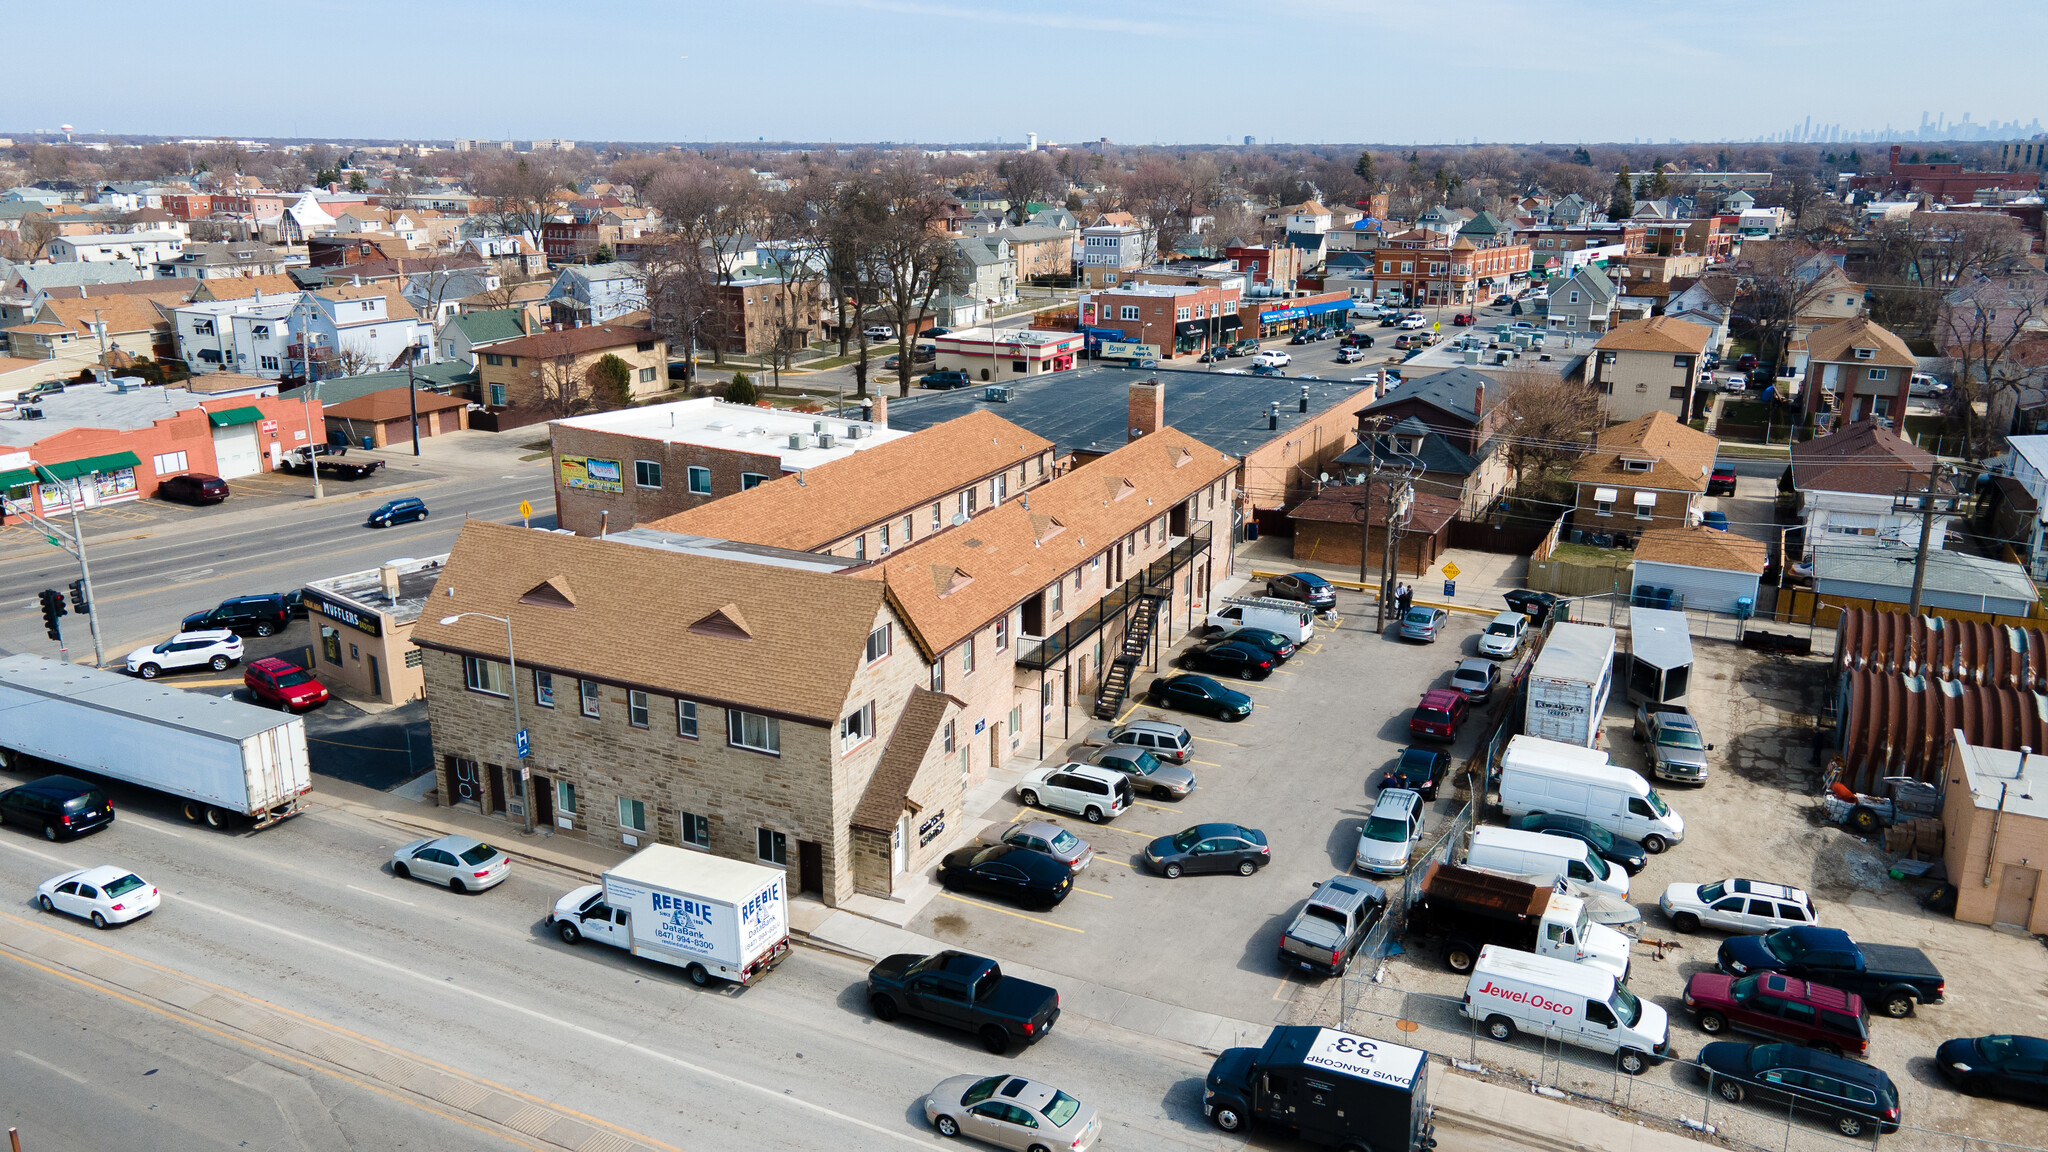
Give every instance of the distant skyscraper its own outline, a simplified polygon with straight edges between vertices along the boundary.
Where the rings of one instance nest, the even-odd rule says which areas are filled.
[[[1254,146],[1255,144],[1255,137],[1251,135],[1245,135],[1243,138],[1243,145],[1247,147]]]

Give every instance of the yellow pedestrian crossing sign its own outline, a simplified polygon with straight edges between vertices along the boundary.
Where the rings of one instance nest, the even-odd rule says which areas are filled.
[[[1443,568],[1443,577],[1447,580],[1455,580],[1461,571],[1456,564],[1447,562]]]

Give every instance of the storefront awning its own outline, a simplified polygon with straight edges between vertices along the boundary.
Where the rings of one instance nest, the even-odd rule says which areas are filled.
[[[0,472],[0,491],[35,483],[39,481],[33,468]]]
[[[1610,503],[1615,501],[1618,496],[1617,490],[1612,488],[1597,488],[1594,494],[1594,501],[1602,503]]]
[[[210,424],[214,427],[226,427],[257,422],[265,418],[260,408],[253,406],[244,406],[235,408],[209,413]]]
[[[77,478],[98,473],[110,473],[125,468],[133,468],[139,465],[139,458],[135,453],[126,451],[117,453],[85,458],[53,464],[43,465],[42,469],[60,480]]]

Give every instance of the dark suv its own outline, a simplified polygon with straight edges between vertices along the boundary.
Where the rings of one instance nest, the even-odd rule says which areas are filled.
[[[197,505],[220,503],[230,496],[228,484],[217,476],[194,473],[186,473],[169,477],[160,482],[156,498]]]
[[[75,778],[53,775],[35,780],[0,793],[0,824],[11,823],[40,828],[45,838],[53,841],[95,830],[111,823],[114,818],[112,804],[96,786]]]
[[[285,628],[290,621],[290,611],[281,594],[263,594],[228,599],[212,610],[189,615],[183,618],[181,631],[188,632],[216,629],[227,629],[239,632],[250,632],[259,637],[269,636]]]
[[[969,386],[971,381],[966,372],[958,370],[935,370],[922,377],[920,383],[923,387],[931,389],[955,389]]]
[[[1785,1043],[1751,1045],[1726,1041],[1706,1044],[1697,1058],[1713,1091],[1729,1102],[1739,1102],[1751,1095],[1794,1110],[1824,1117],[1837,1132],[1852,1139],[1862,1137],[1874,1127],[1881,1132],[1895,1132],[1900,1126],[1899,1096],[1889,1076],[1879,1069],[1851,1059]]]
[[[1319,610],[1327,610],[1335,605],[1335,589],[1324,577],[1308,572],[1296,572],[1271,578],[1267,584],[1267,596],[1303,602]]]

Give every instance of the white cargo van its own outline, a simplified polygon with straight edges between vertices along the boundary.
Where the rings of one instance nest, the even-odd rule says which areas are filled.
[[[1233,596],[1222,598],[1215,609],[1206,616],[1208,626],[1219,628],[1258,627],[1276,632],[1298,645],[1304,644],[1314,636],[1313,609],[1305,603],[1272,597]]]
[[[1615,1055],[1617,1068],[1633,1076],[1678,1055],[1669,1042],[1667,1012],[1655,1003],[1640,998],[1610,972],[1583,964],[1490,945],[1484,947],[1469,977],[1462,1010],[1467,1017],[1481,1022],[1490,1038],[1508,1042],[1520,1031]]]
[[[1615,834],[1640,841],[1647,852],[1656,853],[1684,839],[1684,821],[1639,773],[1608,762],[1605,752],[1520,734],[1510,740],[1501,762],[1499,792],[1502,809],[1511,818],[1538,812],[1580,816]]]
[[[1538,883],[1554,883],[1561,878],[1578,881],[1595,892],[1625,900],[1629,894],[1629,877],[1619,866],[1609,864],[1582,841],[1561,836],[1510,828],[1482,827],[1473,830],[1465,866],[1508,876],[1535,878]]]

